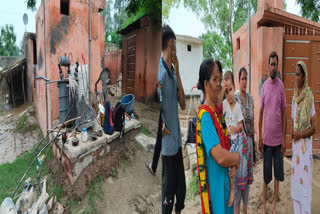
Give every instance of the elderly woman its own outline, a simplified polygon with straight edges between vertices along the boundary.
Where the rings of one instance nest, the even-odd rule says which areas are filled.
[[[234,170],[229,172],[228,167],[236,166],[238,169],[240,162],[240,154],[229,152],[228,147],[230,148],[230,142],[222,112],[217,108],[216,103],[219,94],[221,90],[221,76],[219,73],[217,64],[212,60],[204,60],[200,66],[198,88],[202,90],[205,96],[205,103],[201,107],[197,120],[197,153],[198,169],[200,180],[200,191],[202,207],[202,213],[217,213],[232,214],[234,210],[233,206],[228,207],[229,196],[230,192],[230,177],[235,178],[236,171]]]
[[[292,102],[292,112],[291,116],[292,120],[292,136],[293,140],[292,147],[293,154],[292,159],[291,182],[291,196],[293,200],[295,214],[300,213],[311,213],[312,176],[312,167],[313,163],[312,148],[312,136],[315,132],[315,114],[314,99],[312,91],[308,85],[308,75],[305,63],[301,61],[299,61],[296,66],[296,85]]]
[[[247,143],[248,147],[247,149],[248,153],[247,158],[241,158],[241,162],[240,169],[245,171],[247,173],[241,173],[248,175],[241,180],[242,186],[241,190],[236,189],[235,196],[236,202],[236,214],[240,214],[240,206],[241,198],[243,201],[243,213],[246,214],[247,212],[247,206],[249,194],[249,184],[252,184],[253,178],[253,170],[254,148],[254,105],[252,96],[246,92],[247,86],[247,73],[246,68],[242,67],[239,72],[239,78],[240,92],[236,93],[235,98],[240,103],[243,116],[244,118],[243,123],[244,130],[247,136]]]

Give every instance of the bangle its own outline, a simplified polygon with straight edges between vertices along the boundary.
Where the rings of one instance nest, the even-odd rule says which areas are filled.
[[[165,123],[163,123],[162,130],[163,131],[165,127]]]

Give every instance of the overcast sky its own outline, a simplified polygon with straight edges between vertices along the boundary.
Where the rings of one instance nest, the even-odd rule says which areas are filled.
[[[16,43],[19,47],[26,29],[29,32],[35,32],[35,19],[36,11],[27,10],[25,0],[7,0],[2,2],[2,6],[0,9],[0,26],[7,24],[11,24],[14,26],[14,30],[17,36],[17,40]],[[180,6],[181,7],[172,9],[169,18],[167,22],[174,30],[177,34],[188,35],[198,37],[206,31],[205,28],[201,22],[192,11],[185,9],[181,3]],[[295,0],[286,0],[287,4],[287,11],[296,15],[300,15],[300,7],[296,4]],[[27,26],[24,25],[22,16],[26,12],[29,20]],[[37,0],[37,9],[39,6],[42,0]]]
[[[183,4],[180,4],[179,8],[175,8],[170,10],[169,20],[165,22],[170,25],[175,32],[176,34],[187,35],[195,37],[199,37],[200,36],[207,31],[202,23],[192,11],[187,9],[183,7]],[[296,4],[296,0],[286,0],[287,4],[287,9],[286,11],[300,16],[300,6]]]

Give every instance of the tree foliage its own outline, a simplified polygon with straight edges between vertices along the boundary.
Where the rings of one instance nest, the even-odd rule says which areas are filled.
[[[27,8],[33,11],[37,10],[36,9],[36,4],[37,0],[25,0],[25,3],[27,3]]]
[[[301,12],[303,17],[309,19],[316,22],[320,22],[320,1],[318,0],[296,0],[297,4],[299,4],[301,7]]]
[[[135,16],[140,13],[144,13],[144,15],[149,15],[152,21],[161,21],[162,17],[162,0],[126,0],[128,1],[128,5],[126,8],[126,10],[129,16]]]
[[[13,25],[4,25],[6,26],[2,26],[0,32],[0,55],[3,56],[18,56],[19,54],[19,49],[17,45],[15,44],[16,40],[16,36],[14,32],[14,28]]]
[[[204,40],[203,45],[203,53],[204,59],[207,59],[212,58],[216,60],[219,60],[222,64],[223,68],[232,68],[232,64],[230,52],[232,51],[231,46],[227,44],[223,38],[221,36],[214,32],[206,32],[208,33],[202,35],[201,38]]]
[[[191,10],[202,22],[207,30],[207,32],[200,37],[204,39],[203,50],[204,58],[212,58],[220,60],[226,69],[232,69],[232,39],[231,35],[239,29],[248,19],[248,11],[250,16],[257,12],[258,0],[234,0],[230,1],[226,0],[163,0],[162,14],[163,20],[168,20],[171,8],[178,8],[182,2],[184,7]],[[284,0],[284,10],[286,7],[286,3]],[[232,6],[230,9],[230,2]],[[233,32],[231,33],[231,28]]]

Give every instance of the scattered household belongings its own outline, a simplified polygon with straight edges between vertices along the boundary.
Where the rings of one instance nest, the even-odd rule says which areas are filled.
[[[48,213],[48,212],[46,204],[47,200],[49,199],[49,195],[46,191],[46,178],[47,180],[46,176],[43,181],[43,185],[42,192],[36,203],[34,203],[32,207],[28,212],[27,214],[38,214],[40,212],[44,213]],[[45,206],[45,210],[44,208]],[[45,212],[46,210],[47,212]]]
[[[7,197],[8,198],[5,198],[1,205],[0,210],[0,214],[17,214],[16,208],[15,208],[13,200],[11,198]]]
[[[134,100],[135,98],[133,94],[128,94],[126,95],[121,98],[121,102],[124,107],[126,112],[130,115],[132,113],[133,113],[134,104]]]
[[[31,208],[32,204],[36,202],[37,200],[37,196],[36,189],[34,185],[31,181],[31,178],[28,178],[25,182],[25,186],[23,191],[21,195],[16,202],[16,209],[17,213],[23,213],[29,209]]]
[[[97,86],[100,80],[102,83],[102,92],[99,92],[99,94],[103,95],[103,100],[102,98],[103,103],[105,103],[108,97],[108,93],[109,93],[107,86],[110,81],[110,70],[108,68],[104,68],[100,74],[100,75],[96,83],[95,84],[95,93],[98,94],[97,87]]]
[[[79,142],[79,139],[75,137],[73,137],[72,140],[72,145],[74,146],[78,146]]]
[[[77,106],[80,118],[79,120],[76,120],[77,131],[82,131],[83,127],[84,128],[88,129],[93,127],[94,125],[94,121],[96,117],[96,113],[94,109],[88,104],[85,102],[85,98],[83,96]]]
[[[66,53],[65,56],[61,56],[59,61],[58,59],[58,65],[59,69],[60,79],[63,80],[64,78],[64,77],[61,66],[64,66],[67,70],[67,72],[65,76],[67,79],[70,74],[70,65],[71,57],[69,57],[73,54],[71,53],[69,53],[68,58]]]

